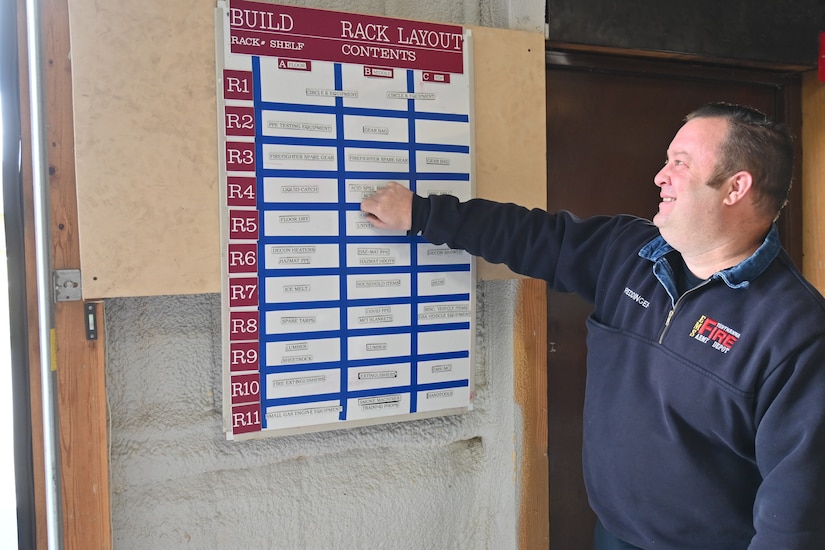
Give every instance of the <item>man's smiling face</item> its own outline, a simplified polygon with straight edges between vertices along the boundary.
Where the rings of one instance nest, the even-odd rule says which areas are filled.
[[[661,201],[653,221],[667,242],[682,253],[697,251],[712,243],[717,234],[719,219],[726,193],[724,186],[714,189],[707,184],[714,175],[722,145],[728,133],[728,122],[720,118],[695,118],[682,125],[668,148],[666,165],[655,175],[654,182],[660,189]]]

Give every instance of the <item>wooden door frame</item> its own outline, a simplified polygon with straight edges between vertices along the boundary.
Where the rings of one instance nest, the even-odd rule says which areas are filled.
[[[52,339],[52,357],[47,359],[56,376],[58,446],[63,548],[80,550],[90,548],[105,550],[112,548],[108,459],[108,442],[104,358],[103,303],[98,304],[97,340],[87,340],[85,303],[80,301],[54,303]],[[42,69],[41,79],[45,101],[43,117],[48,122],[44,141],[48,151],[49,198],[52,269],[79,269],[80,263],[75,176],[70,44],[67,0],[42,0],[40,6]],[[17,15],[22,151],[22,165],[25,267],[27,275],[26,304],[32,422],[32,449],[34,473],[36,544],[37,549],[47,549],[41,384],[35,253],[35,238],[31,136],[26,11],[25,0],[17,0]]]

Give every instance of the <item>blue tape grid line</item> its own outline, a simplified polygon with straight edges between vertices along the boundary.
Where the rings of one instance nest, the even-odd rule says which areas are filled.
[[[415,239],[411,239],[410,250],[410,270],[412,274],[411,279],[411,324],[410,331],[411,361],[411,386],[415,389],[418,385],[418,314],[418,277],[414,275],[417,273],[417,245]],[[410,188],[413,192],[417,191],[417,179],[418,175],[415,142],[416,144],[415,105],[414,99],[407,99],[408,125],[409,164],[410,168],[409,181]],[[407,92],[412,94],[415,90],[413,71],[407,70]],[[413,391],[410,397],[410,413],[416,413],[418,408],[417,392]]]
[[[466,379],[454,381],[439,383],[385,387],[367,390],[354,391],[348,392],[347,396],[351,399],[401,393],[411,393],[411,399],[415,399],[419,392],[465,387],[469,386],[469,381]],[[302,404],[339,399],[340,395],[336,393],[328,394],[304,395],[288,398],[271,399],[266,401],[266,406],[278,406],[298,404]]]
[[[417,151],[428,151],[469,154],[469,146],[416,143],[415,120],[435,120],[469,123],[469,115],[416,112],[414,99],[407,99],[407,110],[376,109],[344,107],[342,97],[335,97],[335,107],[327,106],[262,102],[260,57],[252,57],[254,91],[257,203],[261,228],[258,244],[259,284],[261,407],[264,413],[269,406],[311,403],[326,400],[339,400],[342,408],[338,420],[346,420],[348,399],[398,393],[410,393],[410,413],[417,412],[417,392],[469,386],[469,379],[463,379],[427,384],[418,384],[418,362],[469,357],[469,350],[418,355],[418,333],[469,330],[470,322],[418,325],[418,303],[440,303],[450,301],[469,301],[470,294],[418,296],[418,272],[470,271],[470,264],[417,265],[417,245],[424,239],[401,236],[346,236],[346,212],[360,210],[360,203],[346,203],[346,179],[382,180],[394,179],[409,180],[411,189],[416,192],[418,182],[428,180],[469,181],[470,173],[418,173],[415,155]],[[348,267],[345,260],[340,268],[286,269],[265,269],[263,261],[266,244],[338,244],[340,258],[346,258],[346,244],[409,243],[411,266],[407,267]],[[339,300],[287,303],[263,303],[267,276],[339,275]],[[297,210],[338,211],[339,236],[262,236],[265,210]],[[329,178],[337,181],[339,198],[338,203],[264,203],[264,177]],[[280,111],[331,114],[335,116],[337,139],[263,136],[263,111]],[[340,369],[340,393],[295,396],[287,398],[266,399],[266,374],[329,369]],[[263,144],[279,144],[336,147],[338,171],[264,169]],[[286,369],[282,366],[266,366],[266,342],[311,340],[336,337],[340,342],[341,361],[292,364]],[[340,307],[340,330],[302,333],[266,334],[266,311],[295,309]],[[367,274],[410,273],[411,297],[405,298],[347,299],[347,276],[354,273]],[[344,139],[344,115],[356,115],[408,119],[408,143]],[[409,172],[346,172],[344,151],[348,147],[409,151]],[[411,385],[350,391],[347,385],[347,368],[387,364],[410,363]],[[348,337],[378,334],[410,334],[411,356],[348,360]],[[411,325],[365,329],[348,328],[347,306],[385,305],[411,304]],[[342,64],[334,64],[335,90],[343,90]],[[407,92],[414,93],[414,71],[407,69]],[[267,416],[263,413],[263,429],[267,428]]]
[[[347,290],[348,268],[347,262],[343,261],[341,265],[339,280],[339,298],[342,305],[339,309],[340,318],[339,322],[340,330],[340,356],[342,360],[339,367],[340,373],[340,401],[341,411],[338,416],[340,421],[346,420],[348,404],[348,379],[347,375],[348,335],[347,308],[343,305],[347,304]],[[345,197],[346,187],[345,161],[342,147],[338,144],[336,157],[337,161],[339,205],[342,204],[341,197]],[[335,97],[336,111],[335,115],[337,136],[342,136],[344,131],[344,116],[341,110],[343,106],[343,97]],[[339,210],[338,220],[339,226],[338,234],[345,237],[347,233],[346,222],[346,210]],[[335,90],[343,90],[341,65],[336,63],[334,69]],[[346,258],[347,248],[346,238],[341,238],[339,245],[339,258]]]
[[[263,153],[261,113],[257,107],[261,102],[260,67],[260,59],[257,55],[251,58],[252,63],[253,101],[255,138],[256,208],[258,212],[258,230],[259,238],[257,244],[258,285],[258,351],[259,365],[265,365],[266,346],[262,337],[265,333],[265,313],[260,306],[265,287],[265,275],[260,268],[262,260],[265,256],[265,244],[260,237],[263,233],[263,216],[260,210],[261,200],[264,191],[263,187],[262,166]],[[261,422],[262,429],[266,429],[268,424],[265,404],[266,380],[264,375],[259,366],[259,375]]]

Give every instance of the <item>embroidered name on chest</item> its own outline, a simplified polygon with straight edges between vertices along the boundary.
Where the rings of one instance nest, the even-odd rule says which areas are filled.
[[[650,305],[650,302],[644,298],[636,292],[632,290],[625,286],[624,294],[643,307],[647,309]]]
[[[741,334],[735,330],[704,315],[701,315],[694,325],[689,335],[697,341],[710,345],[715,349],[723,353],[728,353],[741,336]]]

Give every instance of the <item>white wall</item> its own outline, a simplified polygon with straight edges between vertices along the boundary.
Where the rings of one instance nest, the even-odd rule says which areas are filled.
[[[516,548],[521,418],[513,399],[512,328],[516,283],[510,280],[478,284],[478,334],[475,358],[476,389],[475,410],[465,415],[244,442],[226,442],[222,429],[220,295],[203,295],[113,299],[106,301],[107,390],[110,410],[110,453],[112,520],[114,549],[263,549],[294,550],[355,549],[475,549],[504,550]],[[542,31],[544,3],[536,0],[485,0],[480,2],[431,0],[314,1],[285,3],[422,20]]]

